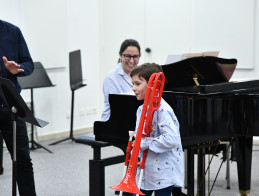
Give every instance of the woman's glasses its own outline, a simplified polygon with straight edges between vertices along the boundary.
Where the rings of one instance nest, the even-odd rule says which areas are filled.
[[[136,61],[139,60],[140,56],[141,55],[134,55],[132,56],[128,54],[122,54],[122,55],[125,59],[126,60],[131,60],[129,59],[134,58],[132,59]]]

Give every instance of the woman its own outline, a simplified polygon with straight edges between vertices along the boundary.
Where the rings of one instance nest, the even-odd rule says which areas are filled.
[[[104,80],[103,84],[104,104],[104,109],[102,115],[102,119],[103,121],[107,121],[109,119],[110,115],[109,94],[113,94],[126,93],[132,92],[132,87],[133,87],[130,76],[131,71],[138,65],[140,56],[141,56],[140,47],[139,43],[136,40],[132,39],[126,39],[121,45],[119,52],[119,58],[118,63],[116,69],[115,69],[108,73],[108,74]]]

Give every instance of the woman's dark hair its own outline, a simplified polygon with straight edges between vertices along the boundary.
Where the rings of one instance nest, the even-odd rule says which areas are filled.
[[[139,44],[138,41],[137,41],[133,39],[127,39],[122,42],[124,43],[122,43],[119,51],[119,55],[122,55],[123,53],[127,48],[127,47],[131,46],[139,48],[138,49],[140,57],[141,55],[141,49]],[[120,58],[119,61],[117,62],[120,62]]]
[[[140,76],[138,77],[140,78],[144,78],[148,83],[149,79],[153,73],[156,73],[163,72],[163,70],[161,66],[155,63],[146,63],[141,65],[140,65],[133,69],[130,75],[132,77],[136,75]]]

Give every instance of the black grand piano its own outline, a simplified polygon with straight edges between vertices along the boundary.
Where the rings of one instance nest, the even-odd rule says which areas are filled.
[[[163,69],[166,79],[163,95],[162,97],[169,103],[174,110],[180,124],[180,130],[183,147],[188,149],[187,186],[187,194],[191,196],[194,195],[194,184],[193,147],[202,146],[202,144],[222,140],[231,141],[234,137],[236,149],[240,195],[246,195],[250,193],[251,177],[251,168],[253,136],[259,136],[259,80],[255,80],[238,82],[229,82],[237,64],[237,59],[226,59],[215,57],[194,57],[171,64],[163,65]],[[97,121],[94,124],[94,133],[96,141],[103,141],[125,150],[127,145],[128,137],[128,130],[135,130],[136,111],[141,102],[136,100],[135,96],[125,95],[110,95],[109,99],[111,110],[111,115],[109,120],[105,122]],[[205,195],[205,190],[200,190],[199,195]]]

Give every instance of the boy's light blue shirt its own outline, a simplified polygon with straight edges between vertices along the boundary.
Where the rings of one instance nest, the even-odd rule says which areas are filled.
[[[101,119],[104,121],[106,121],[109,119],[110,115],[109,95],[109,94],[113,94],[128,93],[132,91],[133,84],[132,83],[129,77],[124,71],[121,63],[119,63],[115,69],[108,73],[103,83],[104,104],[104,108]]]
[[[148,149],[148,153],[147,156],[141,185],[141,189],[146,190],[156,190],[164,188],[171,186],[179,187],[183,187],[184,179],[184,175],[183,168],[184,170],[183,159],[183,153],[180,134],[179,129],[179,123],[173,111],[173,110],[165,100],[161,99],[160,107],[154,114],[152,124],[153,130],[149,138],[142,139],[141,144],[140,159],[142,158],[142,154],[144,149]],[[136,134],[138,127],[143,105],[137,110]],[[136,180],[138,184],[139,167]]]

